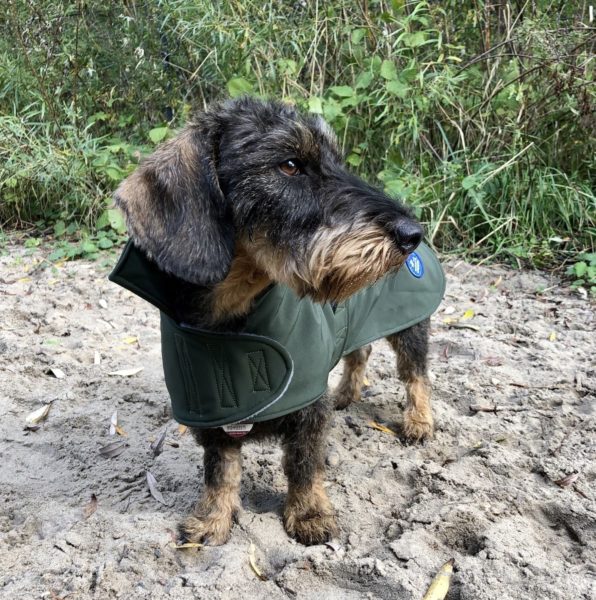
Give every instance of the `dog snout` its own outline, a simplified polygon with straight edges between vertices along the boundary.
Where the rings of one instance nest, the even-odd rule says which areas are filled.
[[[400,220],[394,228],[394,232],[396,240],[396,245],[403,254],[409,254],[415,250],[422,240],[423,234],[423,229],[421,225],[411,220]]]

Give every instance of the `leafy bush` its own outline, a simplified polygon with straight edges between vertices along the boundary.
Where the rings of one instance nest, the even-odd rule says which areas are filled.
[[[573,281],[572,287],[583,287],[588,289],[593,297],[596,297],[596,253],[582,253],[577,256],[577,262],[569,266],[567,270],[567,275],[569,275]]]
[[[191,109],[227,95],[254,94],[284,98],[325,117],[337,132],[351,168],[413,204],[436,246],[480,256],[499,256],[540,265],[558,264],[562,256],[595,250],[596,204],[593,188],[594,156],[594,37],[588,23],[588,3],[493,3],[463,0],[437,2],[386,0],[313,2],[237,0],[222,3],[199,0],[166,0],[113,4],[91,0],[74,3],[63,0],[11,0],[0,40],[0,109],[11,116],[0,127],[0,157],[21,149],[0,167],[0,219],[16,223],[41,216],[92,222],[102,214],[111,189],[151,147],[184,122]]]

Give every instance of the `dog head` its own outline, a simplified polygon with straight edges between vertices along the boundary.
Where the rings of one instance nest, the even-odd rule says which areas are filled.
[[[300,114],[292,107],[281,103],[242,98],[217,105],[199,115],[175,138],[165,143],[149,157],[121,184],[116,193],[116,203],[124,210],[133,240],[164,270],[192,283],[208,286],[225,280],[239,247],[270,280],[290,285],[299,295],[307,295],[316,301],[341,301],[391,271],[397,270],[422,239],[423,231],[405,207],[348,172],[344,166],[335,136],[322,118]]]

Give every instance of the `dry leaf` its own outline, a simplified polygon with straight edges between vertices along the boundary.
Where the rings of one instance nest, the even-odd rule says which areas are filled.
[[[324,544],[335,552],[338,552],[342,548],[339,542],[332,540],[324,543]]]
[[[159,490],[157,486],[157,482],[155,478],[151,472],[147,470],[146,477],[150,492],[154,499],[155,499],[162,504],[167,505],[164,499],[162,494]]]
[[[474,311],[471,309],[467,309],[461,317],[447,317],[443,319],[443,323],[447,324],[447,325],[456,327],[459,322],[468,320],[472,319],[475,315]],[[460,327],[475,328],[474,326],[468,325],[460,325]]]
[[[177,430],[179,435],[181,436],[185,434],[187,432],[188,428],[186,425],[181,424],[179,425]]]
[[[118,456],[124,452],[127,447],[127,443],[123,441],[117,441],[106,445],[99,450],[99,454],[107,458],[113,458]]]
[[[139,373],[143,370],[143,367],[139,367],[135,368],[131,368],[114,371],[108,373],[108,375],[126,377],[135,375]]]
[[[39,428],[35,426],[37,426],[48,417],[52,405],[52,401],[29,414],[25,417],[26,424],[25,429],[31,429],[33,430]]]
[[[65,378],[65,373],[60,369],[56,367],[52,367],[45,371],[46,374],[51,375],[58,379],[62,379]]]
[[[489,366],[499,366],[503,365],[503,360],[501,357],[495,356],[489,356],[484,359],[484,362]]]
[[[117,411],[114,411],[114,412],[111,417],[110,422],[109,431],[109,435],[115,435],[116,433],[116,429],[118,426],[118,422]]]
[[[115,429],[116,433],[120,436],[127,436],[127,434],[123,428],[118,425],[117,425]]]
[[[447,317],[443,319],[443,323],[448,324],[456,323],[460,320],[459,319],[458,317]]]
[[[502,282],[502,276],[500,276],[490,284],[493,287],[498,287]]]
[[[153,442],[150,446],[153,453],[154,458],[160,455],[163,451],[163,447],[167,432],[167,425],[161,434],[158,439]]]
[[[89,502],[85,506],[83,510],[83,515],[85,519],[87,519],[96,512],[98,504],[97,496],[93,493]]]
[[[256,558],[255,554],[256,550],[255,544],[251,542],[248,553],[249,561],[250,566],[254,572],[261,581],[267,581],[267,577],[261,571],[256,562]]]
[[[391,434],[391,435],[395,436],[398,434],[389,428],[382,425],[374,421],[372,421],[367,424],[372,428],[378,430],[385,433]]]
[[[561,487],[566,487],[570,486],[576,482],[579,477],[579,473],[575,473],[553,482],[557,485]]]
[[[422,600],[443,600],[446,596],[449,589],[450,581],[453,571],[454,559],[449,559],[441,568],[434,578]]]
[[[442,353],[443,358],[446,360],[448,360],[450,355],[451,345],[449,342],[444,346]]]
[[[183,549],[198,548],[202,548],[204,544],[189,542],[183,542],[181,543],[172,543],[171,542],[170,547],[176,549]]]

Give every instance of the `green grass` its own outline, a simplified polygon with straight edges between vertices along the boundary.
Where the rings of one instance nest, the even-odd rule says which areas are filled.
[[[158,142],[184,123],[192,109],[227,95],[254,94],[285,99],[324,116],[337,133],[352,170],[412,204],[437,248],[477,260],[502,259],[517,265],[555,267],[583,252],[595,252],[596,206],[593,175],[596,167],[593,130],[595,38],[586,26],[587,2],[555,4],[546,0],[511,6],[511,13],[472,0],[436,2],[392,0],[310,2],[169,0],[113,6],[94,0],[79,5],[60,0],[14,0],[0,29],[0,122],[0,226],[5,228],[59,222],[103,229],[113,189]]]

